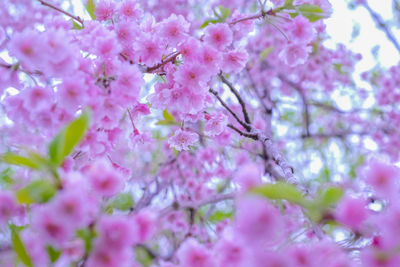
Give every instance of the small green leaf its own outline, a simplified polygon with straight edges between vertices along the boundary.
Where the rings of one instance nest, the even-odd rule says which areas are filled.
[[[78,23],[74,20],[72,20],[73,27],[71,28],[78,30],[84,29],[83,28],[83,26]]]
[[[329,187],[320,193],[318,199],[319,203],[325,207],[329,207],[334,205],[342,198],[343,194],[343,189],[339,187]]]
[[[13,173],[11,169],[12,168],[8,168],[4,170],[0,173],[0,184],[6,185],[12,185],[14,181],[13,181],[12,177]]]
[[[135,246],[136,261],[140,263],[142,265],[146,267],[148,267],[151,265],[154,258],[145,248],[141,246],[137,246],[136,248]]]
[[[311,22],[314,22],[319,20],[325,18],[329,17],[329,13],[328,15],[320,6],[317,5],[305,4],[297,7],[297,10],[305,17]]]
[[[219,8],[220,12],[222,16],[224,22],[228,17],[229,17],[232,12],[230,9],[223,7],[225,6],[220,5]]]
[[[274,47],[268,47],[264,49],[260,54],[260,61],[263,61],[274,49]]]
[[[125,211],[128,210],[134,206],[134,201],[132,195],[129,193],[122,193],[112,198],[108,205],[111,208]]]
[[[51,246],[47,246],[46,249],[47,252],[50,260],[52,262],[50,263],[55,263],[59,258],[61,254],[61,251],[56,249],[55,248]]]
[[[76,235],[84,241],[85,250],[85,254],[89,254],[91,250],[93,245],[92,242],[95,237],[96,237],[96,233],[91,229],[87,228],[83,228],[76,231]]]
[[[89,113],[86,109],[81,116],[67,125],[60,131],[49,145],[49,157],[52,163],[58,166],[61,165],[65,157],[69,155],[76,145],[80,142],[84,135],[89,125],[89,117],[90,117]]]
[[[86,9],[87,10],[89,14],[92,19],[92,20],[96,20],[96,15],[94,13],[95,9],[95,5],[94,0],[87,0]]]
[[[208,220],[214,223],[216,223],[222,221],[226,219],[232,219],[233,217],[233,211],[227,211],[229,212],[218,210],[210,216],[209,216]]]
[[[209,19],[205,21],[200,27],[200,28],[204,28],[208,26],[210,24],[215,24],[221,21],[217,19]]]
[[[24,265],[28,267],[32,267],[34,266],[30,257],[26,250],[26,249],[19,235],[18,230],[14,225],[10,225],[12,246],[16,254],[19,259]]]
[[[23,204],[44,203],[50,200],[55,194],[57,190],[55,186],[50,182],[46,180],[37,180],[20,189],[16,192],[16,198],[18,203]]]
[[[286,183],[282,182],[278,182],[274,184],[267,184],[251,189],[250,188],[250,192],[258,195],[264,196],[272,200],[281,200],[283,199],[295,204],[304,205],[308,202],[303,196],[301,192],[293,185]]]
[[[175,121],[175,118],[166,110],[168,109],[164,109],[163,114],[164,119],[168,121]]]
[[[0,156],[0,160],[4,161],[6,163],[13,165],[21,166],[26,167],[33,169],[40,169],[43,167],[40,163],[35,160],[34,159],[18,155],[18,154],[8,152]]]

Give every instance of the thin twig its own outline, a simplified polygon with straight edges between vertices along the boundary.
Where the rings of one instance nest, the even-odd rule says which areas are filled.
[[[229,81],[224,77],[222,73],[220,73],[219,76],[223,83],[227,85],[233,94],[234,94],[238,101],[241,106],[245,122],[249,124],[251,123],[246,107],[245,103],[239,93]]]
[[[222,100],[217,92],[210,88],[209,91],[210,92],[216,97],[221,104],[221,105],[225,107],[230,114],[235,118],[237,122],[243,126],[247,131],[250,131],[251,127],[250,125],[240,119],[236,113],[232,111],[226,103]]]
[[[43,5],[49,7],[57,11],[66,15],[80,23],[83,27],[84,25],[83,21],[79,16],[75,16],[66,11],[59,8],[43,0],[37,0]]]

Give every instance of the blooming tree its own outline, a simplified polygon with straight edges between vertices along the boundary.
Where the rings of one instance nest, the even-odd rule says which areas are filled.
[[[354,66],[362,58],[342,45],[328,49],[324,20],[332,13],[329,0],[217,0],[213,1],[177,0],[87,0],[83,1],[53,0],[1,0],[0,5],[0,103],[1,107],[0,184],[0,266],[19,266],[135,267],[144,266],[178,267],[361,266],[400,266],[400,171],[393,163],[399,160],[400,86],[400,65],[386,69],[377,67],[361,76],[370,86],[369,90],[360,88],[354,80]],[[365,8],[400,54],[400,47],[388,24],[364,1],[348,2],[354,8]],[[343,109],[335,96],[339,93],[352,97],[352,109]],[[85,7],[85,17],[76,16],[77,5]],[[367,149],[366,142],[378,144],[376,150]],[[315,171],[315,162],[322,166]]]

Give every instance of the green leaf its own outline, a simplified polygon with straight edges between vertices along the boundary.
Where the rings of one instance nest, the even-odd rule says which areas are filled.
[[[222,221],[226,219],[232,219],[233,217],[233,211],[227,211],[229,212],[218,210],[210,216],[209,216],[208,220],[214,223],[216,223]]]
[[[164,109],[163,114],[163,116],[164,120],[161,120],[156,123],[156,125],[179,125],[179,124],[172,115],[166,110],[168,109]]]
[[[111,199],[108,206],[111,208],[125,211],[128,210],[134,206],[134,201],[132,195],[129,193],[121,193]]]
[[[25,266],[32,267],[34,266],[30,257],[26,250],[26,249],[19,235],[18,230],[14,225],[10,225],[12,246],[18,258]]]
[[[87,228],[82,228],[84,229],[78,229],[76,232],[77,237],[81,238],[84,242],[85,250],[85,254],[89,254],[91,250],[93,245],[92,242],[95,237],[96,237],[96,233],[91,229]]]
[[[260,54],[260,61],[263,61],[274,49],[274,47],[268,47],[264,49]]]
[[[329,207],[334,205],[342,198],[343,194],[343,189],[339,187],[330,187],[319,193],[318,202],[325,207]]]
[[[81,116],[67,125],[60,131],[49,145],[49,157],[51,162],[57,166],[61,165],[65,157],[69,155],[77,144],[81,141],[89,125],[89,118],[90,116],[88,110],[85,110]]]
[[[233,12],[229,9],[224,7],[225,6],[220,5],[219,8],[220,12],[222,16],[224,22],[231,14]]]
[[[0,183],[7,186],[8,185],[12,185],[14,181],[13,181],[12,177],[13,173],[11,169],[12,168],[8,168],[4,170],[0,173]]]
[[[222,22],[218,19],[209,19],[205,21],[200,27],[200,28],[204,28],[208,26],[210,24],[215,24],[219,22]]]
[[[57,190],[55,186],[50,182],[46,180],[37,180],[20,189],[16,192],[16,198],[18,203],[23,204],[44,203],[50,200],[55,194]]]
[[[83,26],[78,23],[74,20],[72,20],[73,27],[71,28],[78,30],[84,29],[83,28]]]
[[[164,119],[168,121],[175,121],[175,118],[166,110],[168,109],[164,109],[163,114]]]
[[[305,4],[297,7],[297,9],[304,17],[309,18],[307,19],[311,22],[319,21],[318,20],[329,17],[329,15],[319,6],[317,5]]]
[[[139,246],[137,246],[136,248],[135,246],[136,261],[140,263],[142,265],[146,267],[149,267],[152,263],[154,257],[143,247]]]
[[[8,152],[0,156],[0,160],[1,160],[6,163],[13,165],[21,166],[26,167],[33,169],[40,169],[43,167],[40,162],[32,158],[25,157],[14,153]]]
[[[61,251],[56,249],[55,248],[51,246],[47,246],[46,249],[47,252],[50,260],[52,262],[50,263],[55,263],[59,258],[61,254]]]
[[[92,20],[96,20],[96,15],[94,13],[95,9],[95,5],[94,0],[87,0],[86,9],[87,10],[89,14],[92,19]]]
[[[249,192],[266,197],[272,200],[281,200],[283,199],[295,204],[306,205],[307,201],[303,196],[301,192],[293,185],[286,183],[282,182],[278,182],[274,184],[266,184],[249,190],[251,191]]]

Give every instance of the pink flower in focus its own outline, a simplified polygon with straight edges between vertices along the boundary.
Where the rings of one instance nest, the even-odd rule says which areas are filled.
[[[148,66],[152,66],[160,62],[161,62],[161,58],[163,53],[163,49],[160,46],[159,41],[149,35],[145,34],[135,43],[135,52],[137,53],[138,59],[139,62],[144,64]]]
[[[219,112],[214,114],[206,116],[206,120],[205,124],[204,133],[209,136],[214,136],[218,135],[222,133],[226,127],[228,123],[228,117],[224,114],[221,112]]]
[[[185,38],[190,26],[190,24],[186,21],[184,17],[180,15],[176,16],[177,15],[173,14],[166,19],[161,22],[159,32],[161,37],[164,38],[167,43],[173,45],[171,46],[176,46],[177,44],[182,42]]]
[[[289,44],[280,52],[279,57],[285,64],[291,67],[294,67],[301,64],[304,64],[308,58],[308,57],[312,50],[311,47],[305,45],[293,44]]]
[[[203,245],[199,244],[197,240],[193,239],[187,239],[181,246],[177,252],[177,257],[179,260],[179,267],[212,267],[216,266],[213,258],[210,253]]]
[[[179,70],[175,72],[174,79],[174,80],[183,86],[185,86],[197,88],[201,87],[208,81],[209,77],[209,76],[206,69],[200,65],[196,64],[186,64],[179,68]]]
[[[221,63],[222,57],[222,56],[221,52],[209,45],[204,45],[201,50],[200,55],[200,59],[203,66],[210,72],[214,74],[215,74],[219,71]]]
[[[173,136],[168,139],[168,144],[172,147],[179,151],[185,150],[189,150],[189,146],[194,145],[198,140],[198,135],[194,133],[180,129],[179,129],[175,131],[174,136]]]
[[[196,39],[191,37],[186,40],[186,41],[179,45],[179,50],[183,58],[184,59],[190,61],[194,61],[199,59],[199,55],[198,51],[199,51],[201,47],[200,43],[201,42]]]
[[[123,0],[119,5],[117,11],[117,13],[121,19],[122,18],[132,20],[136,20],[141,18],[143,16],[143,12],[140,8],[138,3],[134,0]]]
[[[386,198],[391,198],[394,194],[398,192],[398,180],[400,176],[399,169],[396,167],[382,162],[374,158],[369,164],[369,169],[365,176],[365,182],[371,186],[379,197]]]
[[[208,26],[206,28],[204,40],[209,44],[217,48],[218,49],[222,50],[224,49],[232,43],[233,39],[233,34],[231,30],[228,25],[229,24],[223,23],[219,23],[217,24],[212,24]]]
[[[364,199],[359,198],[345,197],[339,203],[336,209],[336,217],[339,222],[355,230],[359,230],[368,215],[368,210],[366,209],[367,203]]]
[[[93,164],[90,168],[88,175],[89,181],[94,191],[101,196],[110,197],[118,193],[122,189],[124,185],[123,180],[120,173],[113,169],[108,162],[103,160],[104,161],[99,161]]]
[[[114,1],[108,0],[100,0],[97,4],[95,10],[96,19],[101,21],[113,19],[112,18],[116,10],[116,5]]]
[[[227,73],[230,73],[235,74],[241,71],[245,66],[248,60],[248,55],[246,51],[244,50],[238,50],[234,51],[230,51],[224,54],[222,65],[222,70]]]

